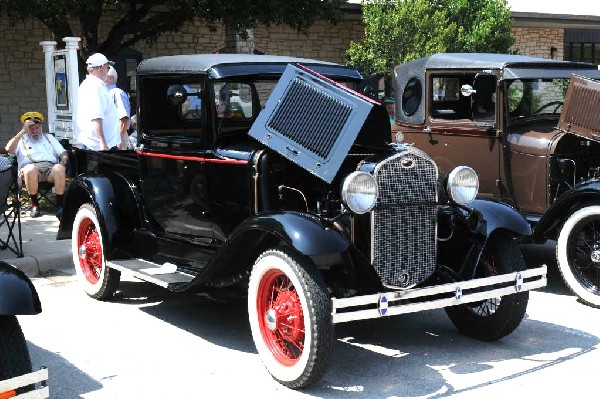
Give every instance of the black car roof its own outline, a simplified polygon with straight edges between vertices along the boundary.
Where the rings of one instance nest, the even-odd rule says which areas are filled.
[[[213,79],[221,79],[238,76],[255,75],[280,75],[289,63],[300,63],[320,73],[332,78],[341,78],[356,81],[362,80],[362,75],[355,69],[330,62],[311,59],[283,56],[244,54],[196,54],[194,55],[186,55],[164,56],[147,59],[140,63],[137,70],[137,75],[175,74],[206,73]]]

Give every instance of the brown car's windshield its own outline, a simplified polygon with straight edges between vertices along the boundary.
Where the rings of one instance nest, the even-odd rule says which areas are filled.
[[[562,110],[564,99],[569,82],[569,79],[559,78],[561,79],[518,79],[505,82],[506,92],[506,106],[509,123],[515,123],[532,118],[543,117],[543,118],[554,117],[558,118]]]

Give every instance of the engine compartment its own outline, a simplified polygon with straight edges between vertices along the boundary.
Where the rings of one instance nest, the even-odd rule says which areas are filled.
[[[552,203],[563,194],[573,187],[584,182],[600,178],[600,143],[572,134],[567,133],[561,136],[556,146],[555,152],[551,155],[549,189],[550,203]]]

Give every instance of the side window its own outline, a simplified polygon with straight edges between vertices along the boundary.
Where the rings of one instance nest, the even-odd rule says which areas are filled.
[[[251,84],[231,82],[217,82],[214,84],[215,100],[215,108],[217,112],[217,117],[227,119],[249,119],[253,118],[252,88]]]
[[[473,95],[473,121],[478,124],[489,126],[495,124],[496,110],[496,77],[492,75],[483,74],[477,76],[474,83],[475,92]]]
[[[401,104],[402,106],[402,110],[406,116],[411,116],[415,114],[418,109],[422,96],[422,86],[421,81],[417,78],[413,76],[407,83],[403,91]]]
[[[139,107],[140,112],[137,118],[138,127],[145,135],[154,136],[198,136],[202,136],[205,121],[202,101],[205,91],[204,86],[195,79],[170,78],[151,76],[153,77],[143,77],[138,80]]]
[[[462,84],[468,83],[472,83],[474,76],[470,74],[470,77],[464,76],[432,76],[431,81],[431,105],[430,114],[433,119],[446,119],[450,120],[459,119],[468,119],[471,115],[471,99],[461,95],[460,91]]]

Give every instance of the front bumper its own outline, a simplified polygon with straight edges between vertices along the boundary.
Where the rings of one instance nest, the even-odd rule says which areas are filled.
[[[541,267],[497,276],[450,283],[427,287],[345,298],[332,298],[332,320],[333,324],[353,321],[383,317],[466,304],[526,291],[546,286],[547,282],[547,265],[542,265]]]
[[[39,370],[9,379],[0,381],[0,398],[4,397],[17,399],[21,398],[25,399],[26,398],[49,398],[49,394],[48,379],[49,377],[47,368],[44,367]],[[22,394],[16,395],[16,389],[27,387],[33,384],[33,390]]]

